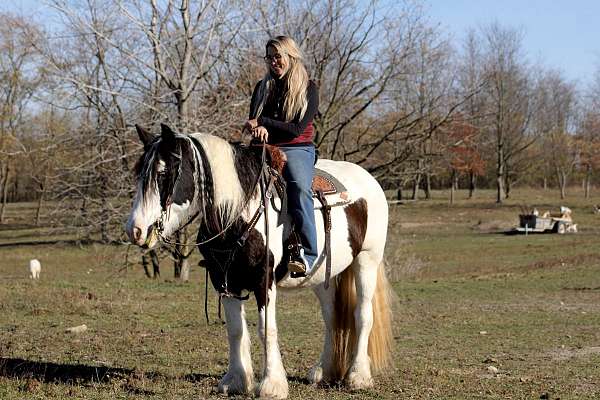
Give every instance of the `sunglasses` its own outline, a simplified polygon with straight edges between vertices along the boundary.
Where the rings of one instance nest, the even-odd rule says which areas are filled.
[[[266,61],[265,62],[279,61],[282,59],[282,55],[280,54],[276,54],[272,56],[268,55],[267,55],[262,58]]]

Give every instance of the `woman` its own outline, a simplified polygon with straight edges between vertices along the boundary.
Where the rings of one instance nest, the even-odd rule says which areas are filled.
[[[314,82],[310,81],[302,59],[302,54],[294,40],[286,36],[279,36],[267,42],[265,60],[269,71],[257,84],[252,95],[249,118],[243,129],[249,131],[255,139],[277,146],[287,155],[287,162],[283,172],[287,185],[288,209],[301,242],[301,247],[298,255],[293,257],[287,266],[290,272],[305,274],[309,273],[317,257],[317,243],[314,210],[311,188],[314,171],[315,149],[312,141],[314,132],[313,120],[318,110],[318,89]]]

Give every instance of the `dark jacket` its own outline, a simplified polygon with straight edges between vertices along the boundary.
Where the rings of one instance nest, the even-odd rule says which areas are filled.
[[[257,120],[259,126],[264,126],[269,133],[268,140],[268,144],[281,145],[311,145],[314,135],[313,119],[317,115],[319,99],[317,84],[310,80],[307,89],[307,108],[301,120],[298,115],[289,122],[285,122],[285,116],[283,110],[285,95],[285,89],[283,81],[276,79],[276,83],[274,92],[267,100],[261,115]],[[256,97],[260,81],[255,87],[251,100],[250,115],[256,107]],[[248,118],[255,118],[251,114]]]

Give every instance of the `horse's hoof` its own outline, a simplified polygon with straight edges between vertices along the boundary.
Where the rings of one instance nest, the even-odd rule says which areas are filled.
[[[331,371],[325,368],[319,363],[312,367],[308,374],[307,378],[311,383],[316,385],[321,384],[332,384],[335,380]]]
[[[250,392],[253,385],[253,381],[252,376],[248,376],[243,373],[236,373],[230,371],[221,379],[218,385],[218,392],[226,395],[239,394],[246,394]]]
[[[286,399],[288,396],[288,383],[285,377],[278,378],[272,377],[266,377],[260,384],[257,389],[256,393],[260,398],[273,399]]]
[[[318,364],[311,368],[311,369],[308,374],[308,380],[313,384],[318,384],[322,382],[323,380],[323,369],[320,364]]]
[[[345,376],[344,382],[347,387],[352,390],[358,390],[373,387],[374,383],[370,373],[362,373],[355,371],[351,371]]]

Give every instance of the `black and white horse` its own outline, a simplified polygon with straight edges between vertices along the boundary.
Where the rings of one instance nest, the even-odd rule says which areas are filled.
[[[320,263],[308,277],[291,278],[284,260],[284,240],[290,231],[291,220],[280,212],[280,201],[276,199],[268,205],[269,235],[265,235],[264,212],[252,229],[249,222],[261,205],[260,191],[256,183],[262,168],[260,150],[247,146],[231,144],[218,137],[205,134],[178,134],[163,124],[161,135],[155,136],[137,126],[138,133],[144,144],[144,153],[137,164],[138,188],[126,229],[131,241],[140,246],[153,246],[158,238],[167,238],[197,217],[200,225],[198,244],[217,235],[215,239],[198,246],[206,261],[212,283],[218,291],[230,294],[223,298],[229,344],[229,364],[227,374],[219,381],[218,390],[223,393],[247,393],[253,389],[254,379],[249,337],[242,298],[245,293],[254,293],[259,311],[258,335],[266,346],[262,379],[256,389],[259,396],[287,398],[288,384],[279,349],[276,319],[276,292],[278,288],[311,288],[319,299],[325,326],[325,339],[321,356],[309,373],[308,379],[313,383],[342,381],[352,389],[373,386],[372,372],[389,367],[391,346],[390,289],[385,276],[383,261],[388,219],[387,203],[383,191],[374,178],[359,166],[351,163],[319,159],[316,166],[334,176],[346,187],[349,198],[346,205],[331,208],[331,248],[332,262],[330,288],[325,288],[324,235],[322,212],[316,211]],[[236,251],[231,251],[245,232],[247,241]],[[267,236],[270,266],[265,267]],[[279,151],[275,150],[270,158],[273,164]],[[269,270],[269,280],[265,287],[265,272]]]

